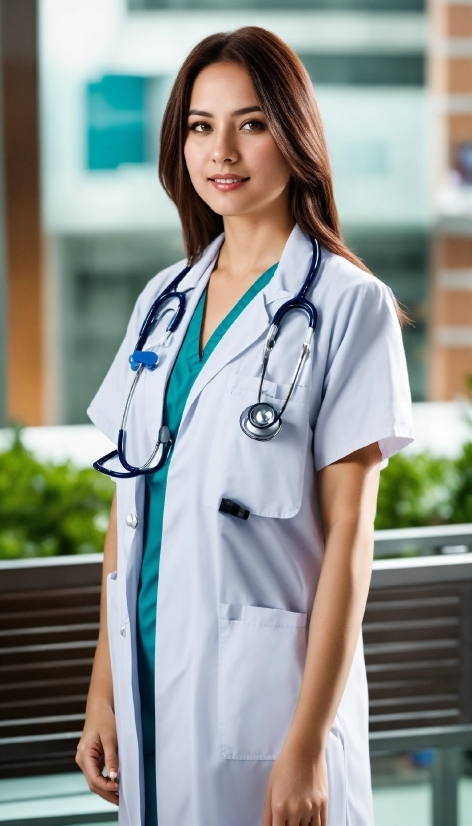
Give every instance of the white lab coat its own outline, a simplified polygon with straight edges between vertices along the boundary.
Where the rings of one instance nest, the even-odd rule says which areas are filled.
[[[260,826],[267,778],[290,725],[304,669],[306,634],[323,556],[323,539],[316,487],[316,471],[359,448],[378,441],[384,460],[412,441],[411,403],[401,334],[389,288],[345,260],[324,250],[319,274],[309,296],[320,314],[311,354],[284,416],[282,430],[271,442],[256,442],[242,433],[238,420],[243,409],[256,400],[263,344],[273,312],[300,289],[312,259],[310,240],[295,226],[273,278],[231,326],[199,374],[187,400],[168,475],[159,576],[156,646],[156,765],[159,826]],[[119,823],[123,826],[141,826],[143,801],[140,708],[136,660],[136,599],[142,549],[144,482],[142,478],[117,482],[118,526],[118,570],[108,577],[108,622],[118,734],[121,783]],[[361,638],[344,694],[331,730],[326,753],[329,779],[329,826],[373,826],[368,747],[368,696]],[[128,423],[127,456],[138,465],[150,456],[159,430],[166,381],[196,304],[207,282],[222,236],[215,240],[181,283],[189,291],[186,315],[154,372],[146,371],[139,382]],[[182,261],[152,278],[138,300],[123,343],[88,412],[93,422],[116,443],[124,402],[133,376],[128,363],[144,318],[154,298],[183,267]],[[284,322],[268,368],[265,397],[279,404],[285,398],[306,330],[306,317],[298,312]],[[231,498],[251,511],[247,522],[217,511],[222,497]],[[138,516],[136,529],[125,524],[129,513]]]

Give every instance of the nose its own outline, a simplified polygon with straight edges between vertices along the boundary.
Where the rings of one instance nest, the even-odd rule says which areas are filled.
[[[212,155],[212,159],[214,163],[223,164],[234,163],[239,159],[239,154],[232,138],[232,130],[228,129],[223,129],[215,133],[215,138]]]

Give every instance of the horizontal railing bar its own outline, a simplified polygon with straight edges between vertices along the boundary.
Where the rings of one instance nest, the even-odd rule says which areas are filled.
[[[460,701],[460,696],[456,693],[454,694],[410,695],[406,695],[391,697],[385,697],[378,699],[372,699],[372,696],[369,702],[370,708],[376,708],[406,705],[410,704],[415,705],[422,703],[452,702],[456,703]]]
[[[378,678],[382,676],[374,673],[369,679],[369,693],[372,698],[388,697],[394,701],[404,696],[421,696],[419,692],[423,691],[429,695],[435,695],[435,693],[452,692],[460,694],[461,690],[460,675],[459,673],[452,675],[449,672],[443,679],[439,676],[432,678],[428,676],[422,678],[421,675],[413,675],[413,679],[407,679],[403,681],[396,679],[390,679],[388,678],[398,676],[385,674],[385,681]],[[393,693],[396,689],[398,694]]]
[[[376,732],[371,732],[369,736],[371,753],[376,753],[389,751],[416,750],[424,748],[436,748],[447,747],[470,748],[472,744],[472,725],[466,724],[465,725],[437,726],[421,728],[413,728]]]
[[[0,571],[31,568],[44,569],[55,567],[68,567],[76,564],[80,566],[94,564],[101,565],[103,561],[103,553],[92,553],[90,554],[61,555],[46,557],[35,557],[21,558],[9,560],[0,560]]]
[[[445,649],[457,648],[460,644],[458,639],[453,639],[400,641],[369,643],[364,645],[365,653],[369,655],[383,653],[404,652],[426,650],[438,650],[442,651]]]
[[[374,532],[374,544],[376,556],[394,553],[404,550],[420,550],[462,545],[472,547],[472,523],[460,524],[384,530]]]
[[[22,636],[46,634],[55,634],[69,632],[96,630],[98,633],[99,625],[98,621],[91,623],[74,623],[50,626],[22,627],[10,629],[4,631],[0,631],[0,639],[15,636]]]
[[[72,649],[96,647],[97,643],[97,639],[91,640],[83,640],[70,642],[30,645],[0,648],[0,655],[6,654],[10,655],[14,653],[28,653],[46,651],[68,650]]]
[[[70,695],[66,694],[58,696],[54,696],[35,698],[34,705],[36,710],[41,706],[46,706],[52,703],[56,706],[61,703],[69,705],[86,701],[88,685],[87,683],[85,691],[81,694]],[[13,709],[17,711],[22,708],[27,708],[31,706],[31,698],[23,700],[3,701],[0,702],[0,712]]]
[[[456,708],[439,708],[426,711],[421,711],[417,709],[416,711],[399,711],[398,713],[386,714],[370,714],[369,719],[371,723],[380,723],[393,722],[395,720],[432,720],[436,717],[459,717],[460,713],[460,709]]]
[[[87,823],[93,826],[97,826],[97,824],[111,823],[118,824],[117,813],[113,812],[101,812],[55,816],[45,818],[41,817],[26,818],[0,821],[1,826],[86,826]]]
[[[70,714],[58,715],[39,717],[21,718],[5,720],[0,720],[0,728],[12,728],[18,726],[41,724],[43,725],[62,722],[85,720],[85,713],[78,713],[76,714]]]
[[[93,656],[85,658],[69,659],[58,659],[45,662],[41,664],[41,671],[49,670],[66,669],[72,668],[76,669],[80,668],[91,667],[93,662]],[[38,670],[38,664],[35,662],[20,663],[0,666],[0,677],[21,672],[33,671],[34,672]]]
[[[374,532],[375,549],[381,551],[388,549],[394,552],[399,550],[418,549],[427,549],[431,547],[440,547],[444,545],[472,545],[472,523],[379,530]],[[0,560],[0,571],[34,568],[38,570],[43,570],[58,567],[67,567],[71,565],[101,565],[103,560],[103,554],[98,553],[94,554],[87,554],[7,560]]]
[[[54,687],[57,689],[64,688],[71,685],[76,686],[83,684],[87,686],[90,681],[90,675],[84,675],[80,677],[62,678],[55,680],[32,680],[25,682],[9,683],[2,687],[0,698],[12,690],[19,691],[23,691],[29,688],[37,692],[40,688]],[[1,701],[0,706],[4,708],[4,703]],[[68,697],[65,693],[64,697]]]
[[[411,634],[416,629],[442,628],[455,626],[459,625],[460,619],[454,616],[446,616],[444,617],[434,617],[418,619],[412,619],[403,621],[389,620],[373,622],[367,621],[363,623],[363,628],[364,632],[382,631],[397,631],[407,629]]]
[[[39,619],[53,619],[56,617],[84,614],[95,612],[98,610],[98,601],[95,605],[89,602],[83,605],[65,605],[61,607],[53,608],[43,608],[35,610],[24,610],[4,612],[0,612],[1,622],[14,621],[20,617],[22,621],[28,619],[32,619],[36,621]]]
[[[36,735],[0,738],[0,748],[7,745],[27,743],[32,743],[45,741],[68,740],[76,738],[80,739],[82,735],[82,731],[79,732],[73,731],[72,732],[54,733],[52,734]]]
[[[459,668],[460,662],[459,658],[418,661],[401,661],[366,664],[366,669],[369,674],[373,672],[384,673],[406,670],[419,672],[426,669],[446,669],[450,672],[452,668]]]
[[[92,554],[34,558],[10,560],[0,560],[0,592],[37,590],[56,586],[64,588],[85,585],[99,585],[103,553]],[[376,556],[398,553],[404,550],[417,550],[458,545],[472,546],[472,523],[459,525],[433,526],[378,531],[374,531]],[[472,578],[472,554],[392,559],[385,560],[377,559],[374,563],[373,587],[383,587],[378,582],[384,578],[377,571],[399,570],[412,574],[414,582],[419,584],[441,581],[448,582]],[[406,584],[402,578],[398,584]],[[427,574],[430,569],[436,573]],[[389,580],[385,587],[392,585]],[[397,563],[396,567],[390,563]]]
[[[383,598],[377,600],[373,597],[370,598],[367,607],[370,612],[377,611],[391,611],[400,610],[403,612],[406,608],[410,611],[426,608],[436,608],[457,606],[460,602],[460,597],[458,594],[449,596],[436,597],[412,598],[407,595],[403,598],[385,601]]]
[[[371,583],[371,590],[396,587],[400,588],[405,586],[442,585],[472,581],[472,553],[456,556],[437,556],[374,560]]]
[[[101,579],[101,568],[103,560],[103,553],[91,554],[7,560],[0,560],[0,592],[45,590],[43,589],[56,587],[65,588],[83,585],[87,586],[99,584]]]

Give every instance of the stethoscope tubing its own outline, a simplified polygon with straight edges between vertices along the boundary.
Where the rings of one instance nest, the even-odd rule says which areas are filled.
[[[166,332],[174,332],[178,327],[183,317],[186,307],[186,297],[185,293],[177,291],[178,285],[189,271],[190,267],[186,266],[155,300],[147,314],[140,329],[138,340],[135,347],[135,351],[142,351],[159,309],[166,301],[177,298],[178,302],[178,308],[166,328]]]
[[[317,240],[310,237],[313,249],[313,255],[309,270],[298,294],[287,301],[277,310],[272,319],[264,347],[261,376],[256,404],[244,411],[240,420],[243,431],[252,439],[261,440],[271,438],[279,432],[282,422],[282,416],[293,394],[297,381],[310,350],[310,346],[317,323],[318,317],[316,308],[305,296],[314,283],[321,263],[321,249]],[[117,449],[98,459],[93,465],[96,470],[114,478],[131,478],[156,472],[166,463],[173,442],[165,425],[160,427],[158,440],[150,457],[144,465],[137,467],[129,463],[126,457],[126,424],[131,403],[137,384],[145,366],[152,370],[158,364],[156,355],[153,363],[133,361],[133,357],[139,359],[160,310],[167,301],[177,299],[178,305],[166,329],[165,341],[177,329],[185,313],[186,307],[186,294],[177,290],[180,282],[191,268],[187,265],[154,301],[141,326],[133,355],[129,358],[133,368],[136,372],[127,397],[118,436]],[[277,425],[272,436],[258,435],[248,431],[242,424],[244,414],[261,404],[263,385],[271,352],[274,348],[282,321],[291,311],[303,311],[308,319],[308,332],[302,346],[302,350],[294,371],[287,396],[279,412],[271,404]],[[124,471],[117,471],[104,467],[105,463],[115,458],[119,459]],[[161,448],[160,454],[155,466],[151,464]],[[262,434],[265,428],[260,428]],[[161,440],[163,434],[165,439]]]

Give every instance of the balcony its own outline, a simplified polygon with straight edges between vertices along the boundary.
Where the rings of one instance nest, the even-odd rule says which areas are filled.
[[[411,826],[398,818],[403,806],[411,813],[417,809],[413,826],[465,826],[470,823],[459,811],[472,811],[472,780],[463,779],[463,752],[472,748],[472,555],[472,525],[449,526],[376,532],[374,569],[363,628],[370,701],[370,736],[377,826]],[[22,826],[65,826],[69,824],[116,822],[116,809],[89,793],[84,780],[76,770],[74,757],[84,718],[85,700],[98,630],[101,565],[101,554],[0,561],[1,616],[0,645],[0,669],[3,678],[0,693],[0,824]],[[407,551],[417,556],[401,557]]]

